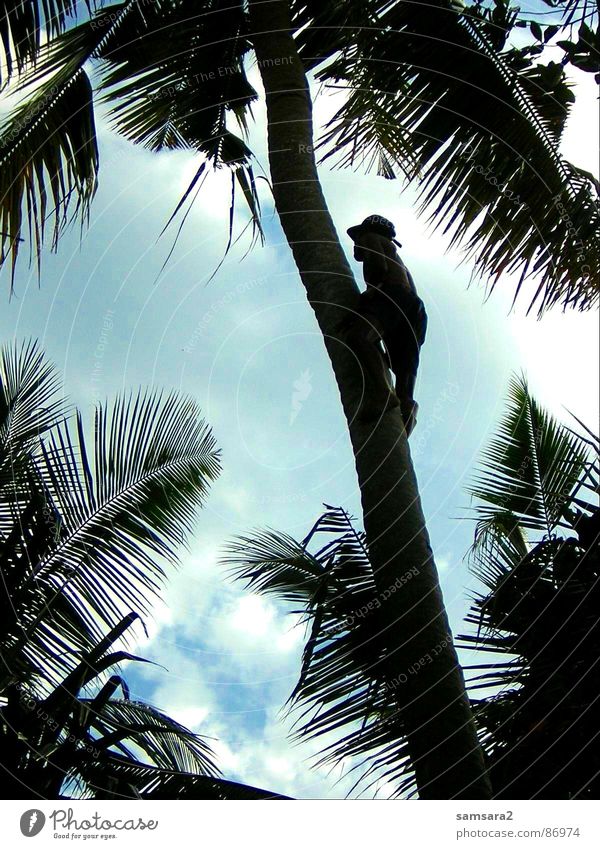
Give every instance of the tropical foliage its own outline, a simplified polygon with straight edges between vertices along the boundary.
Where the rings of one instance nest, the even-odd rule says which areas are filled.
[[[597,796],[600,761],[594,707],[600,697],[596,667],[600,648],[599,575],[598,442],[590,433],[576,434],[546,413],[532,398],[523,378],[511,382],[507,411],[483,458],[472,492],[477,499],[477,529],[473,550],[474,572],[488,591],[478,596],[466,621],[477,630],[461,638],[463,648],[497,655],[491,662],[468,667],[475,673],[468,684],[482,742],[486,751],[495,798]],[[357,780],[353,788],[396,796],[414,794],[415,786],[403,730],[403,685],[432,661],[437,646],[396,680],[390,680],[382,663],[387,643],[377,614],[382,603],[376,591],[364,537],[343,509],[328,507],[305,539],[299,542],[284,534],[266,530],[237,539],[228,548],[224,563],[253,592],[273,594],[302,616],[308,631],[301,672],[288,705],[297,715],[296,737],[326,738],[316,765],[351,764]]]
[[[465,646],[492,654],[491,662],[472,667],[477,673],[469,684],[473,696],[484,691],[485,696],[474,701],[476,716],[487,755],[495,796],[501,798],[599,798],[600,752],[595,711],[600,695],[597,667],[600,645],[600,532],[598,439],[584,430],[580,436],[555,420],[536,404],[522,379],[511,384],[508,408],[497,435],[484,454],[479,477],[472,488],[480,518],[472,552],[473,570],[486,589],[476,597],[467,621],[477,627],[477,633],[461,637]]]
[[[289,706],[297,711],[296,738],[318,738],[328,736],[316,764],[324,766],[355,764],[356,782],[354,788],[362,792],[375,791],[383,782],[393,797],[414,789],[414,778],[405,743],[402,712],[403,685],[411,671],[407,669],[403,680],[390,681],[383,662],[388,652],[389,635],[382,629],[378,614],[381,604],[375,585],[364,533],[355,529],[352,519],[343,509],[328,507],[305,539],[299,542],[283,533],[263,531],[236,539],[228,547],[223,562],[234,578],[244,581],[247,589],[259,593],[272,594],[290,605],[290,611],[301,616],[308,633],[299,679],[289,700]],[[404,577],[407,583],[413,576],[409,571]],[[390,587],[390,592],[401,591],[401,587]]]
[[[4,798],[76,796],[163,798],[263,798],[272,794],[221,780],[208,743],[152,706],[132,699],[120,666],[144,660],[127,651],[127,635],[164,584],[166,562],[176,560],[176,551],[191,529],[195,512],[221,468],[213,436],[193,401],[184,397],[137,393],[96,409],[93,445],[86,438],[81,413],[66,410],[57,376],[35,344],[2,349],[0,360],[0,592],[0,728]]]
[[[598,301],[599,235],[598,184],[591,175],[564,159],[557,150],[575,96],[565,70],[568,64],[588,72],[598,71],[597,10],[583,0],[556,3],[550,26],[525,18],[505,0],[466,5],[448,0],[404,3],[399,0],[347,0],[327,3],[290,1],[292,28],[300,57],[319,83],[346,92],[343,104],[322,133],[319,148],[324,158],[342,166],[374,168],[387,179],[400,175],[419,183],[424,211],[450,235],[450,244],[462,244],[493,287],[504,272],[519,273],[518,291],[531,274],[530,302],[542,310],[555,303],[587,309]],[[88,7],[88,19],[76,24],[75,15],[87,9],[75,0],[28,1],[17,6],[8,3],[0,20],[0,82],[23,98],[5,122],[0,139],[0,229],[3,255],[14,267],[25,232],[37,257],[50,219],[53,245],[74,213],[86,216],[97,184],[98,161],[91,79],[102,98],[114,130],[154,151],[184,149],[198,152],[199,167],[177,211],[192,203],[211,167],[231,170],[233,203],[237,186],[250,208],[256,235],[260,235],[260,208],[247,130],[256,93],[246,77],[254,43],[245,2],[190,3],[183,0],[136,0]],[[550,61],[545,47],[554,45]],[[523,26],[530,36],[523,45]]]

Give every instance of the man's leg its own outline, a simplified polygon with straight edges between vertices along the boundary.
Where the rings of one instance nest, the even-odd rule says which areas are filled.
[[[399,400],[407,437],[410,435],[416,424],[416,415],[418,406],[414,399],[414,392],[418,363],[418,346],[407,334],[406,327],[401,327],[401,332],[397,331],[393,338],[387,346],[388,353],[396,380],[395,385],[396,394]]]
[[[412,392],[407,392],[400,401],[403,419],[407,436],[410,436],[415,427],[417,422],[418,404],[414,399]],[[412,376],[411,380],[414,385],[414,376]]]
[[[386,365],[383,352],[380,347],[380,335],[372,318],[358,315],[348,326],[346,334],[348,344],[357,357],[363,372],[364,387],[360,406],[357,412],[358,418],[366,420],[372,419],[382,415],[385,410],[398,405],[399,401],[388,382]]]

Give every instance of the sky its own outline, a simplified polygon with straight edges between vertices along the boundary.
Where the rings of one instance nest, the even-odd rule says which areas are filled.
[[[304,632],[286,609],[230,583],[218,561],[226,541],[266,525],[302,538],[319,515],[323,502],[341,506],[360,518],[360,501],[346,426],[322,340],[264,185],[262,189],[266,242],[246,255],[244,240],[230,251],[215,278],[208,282],[227,244],[229,178],[218,174],[202,190],[165,272],[159,273],[173,236],[157,238],[199,164],[187,152],[155,156],[116,137],[101,117],[98,125],[101,162],[100,183],[87,231],[70,230],[60,242],[58,254],[44,253],[41,279],[22,262],[10,300],[6,271],[0,325],[3,343],[35,336],[62,373],[66,392],[91,423],[93,404],[140,385],[178,389],[197,398],[222,450],[223,471],[198,518],[196,531],[154,612],[149,638],[140,639],[140,650],[160,666],[127,669],[132,695],[149,701],[189,727],[210,737],[225,776],[301,798],[341,797],[353,784],[342,768],[330,774],[310,768],[314,744],[291,745],[282,708],[297,679]],[[515,282],[507,275],[488,299],[481,284],[470,282],[471,268],[415,215],[415,195],[398,181],[322,167],[320,173],[330,211],[350,257],[346,228],[374,212],[395,221],[402,252],[429,314],[428,336],[423,350],[416,395],[421,414],[410,444],[452,628],[458,633],[475,583],[464,557],[474,534],[466,486],[502,412],[510,375],[523,370],[536,397],[559,417],[568,418],[567,408],[592,425],[598,420],[597,314],[550,312],[541,321],[525,316],[526,298],[510,311]],[[584,74],[576,73],[578,99],[563,144],[563,153],[581,166],[595,172],[598,146],[594,87]],[[259,105],[250,144],[265,169],[264,112]],[[315,102],[317,126],[332,112],[332,100],[325,95]],[[234,221],[239,232],[248,218],[241,206]]]

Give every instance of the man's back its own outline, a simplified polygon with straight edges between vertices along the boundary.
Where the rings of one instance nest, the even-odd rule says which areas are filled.
[[[356,240],[356,249],[362,253],[363,269],[363,276],[368,286],[372,286],[384,290],[389,289],[388,293],[393,299],[393,291],[394,287],[400,287],[404,293],[409,292],[416,295],[416,288],[411,275],[399,256],[391,239],[372,232],[362,232]]]

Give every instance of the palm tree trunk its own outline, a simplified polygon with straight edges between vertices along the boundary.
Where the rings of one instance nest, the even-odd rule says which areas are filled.
[[[276,209],[321,330],[338,385],[354,451],[362,502],[364,524],[381,607],[377,611],[388,648],[383,673],[402,701],[409,750],[421,798],[490,798],[491,793],[458,659],[452,642],[422,509],[417,484],[399,409],[390,409],[377,421],[368,424],[353,415],[360,402],[362,379],[356,358],[343,341],[339,323],[355,308],[359,293],[322,194],[312,148],[312,105],[304,69],[291,36],[288,0],[252,0],[250,6],[252,40],[266,94],[270,170]]]

